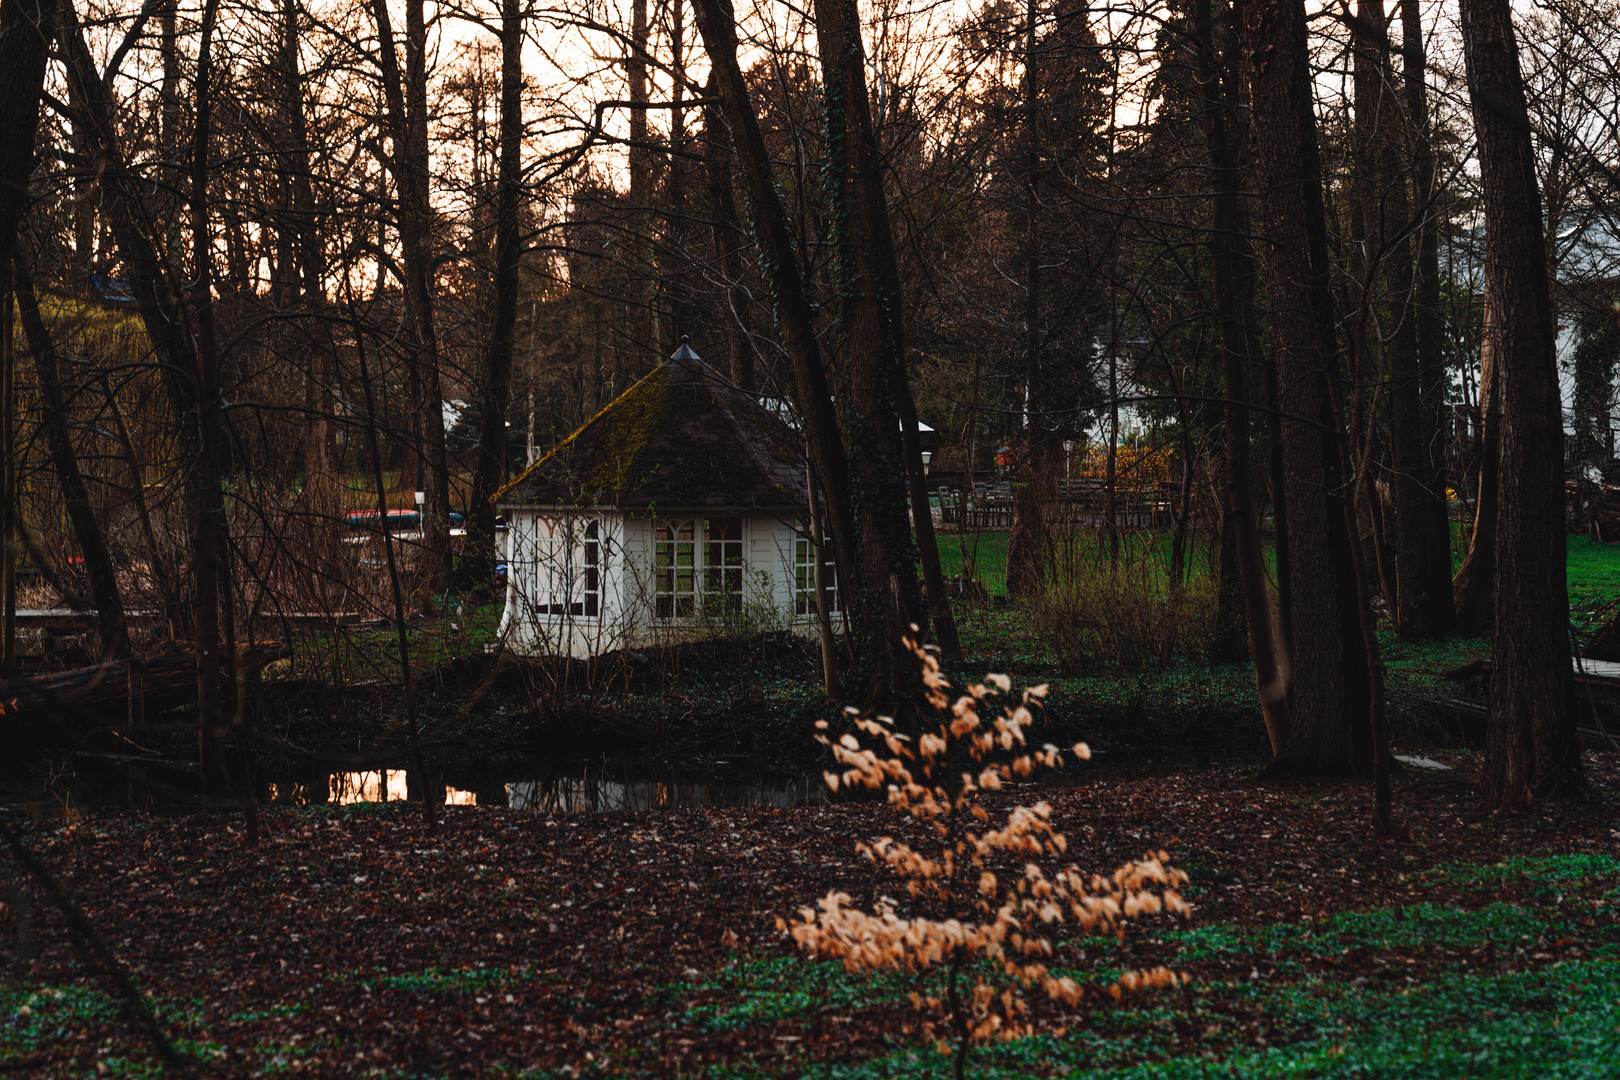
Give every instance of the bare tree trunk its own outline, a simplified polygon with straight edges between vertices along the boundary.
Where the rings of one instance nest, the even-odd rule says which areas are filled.
[[[847,598],[860,581],[847,461],[820,352],[785,212],[761,131],[738,61],[736,29],[729,5],[722,0],[696,0],[696,18],[711,65],[713,84],[721,102],[739,160],[753,220],[752,230],[761,251],[766,280],[773,293],[780,336],[791,367],[796,402],[825,502],[823,508],[834,544],[840,584]]]
[[[0,9],[0,308],[4,308],[0,330],[0,485],[0,618],[0,663],[8,672],[15,659],[15,558],[16,470],[13,447],[15,353],[13,347],[12,284],[12,252],[16,250],[19,226],[29,198],[29,180],[33,165],[39,105],[55,18],[55,0],[13,0]],[[104,626],[103,647],[107,644]]]
[[[373,9],[378,29],[384,91],[392,150],[388,162],[396,182],[400,244],[405,280],[405,305],[411,338],[408,344],[408,376],[413,408],[413,456],[419,469],[424,496],[421,606],[430,609],[434,596],[448,585],[450,558],[447,530],[449,493],[438,344],[434,318],[431,219],[427,142],[426,27],[422,0],[406,0],[405,67],[402,78],[386,0],[374,0]]]
[[[406,719],[409,750],[413,767],[423,779],[423,818],[429,834],[437,832],[436,801],[427,780],[428,776],[420,739],[417,711],[417,684],[410,660],[409,631],[405,613],[405,593],[401,580],[392,532],[385,527],[382,531],[382,540],[392,599],[397,640],[397,653],[403,692],[402,704]],[[386,522],[388,508],[377,433],[377,413],[373,383],[369,369],[363,330],[357,329],[355,340],[363,402],[366,409],[365,434],[379,516]]]
[[[210,46],[219,0],[207,0],[204,10],[195,85],[195,132],[193,140],[190,201],[196,277],[191,298],[196,327],[196,381],[198,401],[200,498],[193,523],[194,578],[196,583],[194,623],[197,646],[199,747],[204,797],[218,799],[225,795],[229,783],[224,751],[226,728],[221,687],[220,595],[229,583],[222,582],[220,548],[226,525],[222,477],[219,362],[212,298],[212,238],[209,231],[207,202],[208,156],[212,103]]]
[[[1194,20],[1201,29],[1199,40],[1200,78],[1206,103],[1205,124],[1211,159],[1211,229],[1212,283],[1220,336],[1224,390],[1225,454],[1224,505],[1242,599],[1261,710],[1274,756],[1281,755],[1292,729],[1286,681],[1286,656],[1274,634],[1266,578],[1265,559],[1253,501],[1250,465],[1249,367],[1260,351],[1252,304],[1254,265],[1250,247],[1248,214],[1239,191],[1243,138],[1236,89],[1235,55],[1236,44],[1223,51],[1215,39],[1210,0],[1197,0]]]
[[[944,579],[925,476],[922,465],[920,435],[914,400],[910,391],[908,373],[903,368],[896,376],[896,395],[900,409],[904,459],[907,467],[911,508],[930,617],[943,659],[954,662],[962,659],[963,655]]]
[[[1364,225],[1369,263],[1362,282],[1368,291],[1362,337],[1370,339],[1375,332],[1383,339],[1388,367],[1390,481],[1393,507],[1394,589],[1384,586],[1397,632],[1407,641],[1433,636],[1449,623],[1450,589],[1436,598],[1428,594],[1432,521],[1426,488],[1430,480],[1424,427],[1419,348],[1414,307],[1416,274],[1407,193],[1394,124],[1399,113],[1394,93],[1395,76],[1389,53],[1388,20],[1382,0],[1360,0],[1355,27],[1355,76],[1358,155],[1366,182],[1362,185],[1360,215]],[[1379,530],[1380,580],[1388,581],[1383,558],[1384,533]],[[1378,298],[1380,277],[1388,285],[1381,303]],[[1371,485],[1364,485],[1370,503],[1378,499]],[[1356,380],[1359,387],[1372,382],[1365,373]],[[1437,607],[1445,612],[1435,628]]]
[[[324,247],[318,229],[311,173],[308,126],[305,115],[305,90],[299,55],[299,0],[281,0],[281,36],[279,57],[283,84],[282,117],[286,123],[288,145],[284,151],[288,197],[286,233],[290,233],[286,256],[292,262],[287,278],[294,292],[301,291],[303,309],[316,317],[309,325],[313,346],[307,353],[304,473],[306,487],[317,486],[336,469],[335,372],[329,334],[319,312],[325,305],[325,268]]]
[[[908,460],[901,430],[900,382],[904,377],[905,342],[902,299],[876,135],[872,125],[859,20],[854,0],[815,0],[814,11],[828,124],[826,183],[846,351],[847,400],[841,403],[840,414],[848,452],[862,563],[861,588],[845,599],[858,609],[857,624],[867,639],[864,701],[869,705],[909,700],[908,670],[915,665],[898,642],[911,626],[928,622],[918,587],[915,550],[906,511]]]
[[[472,578],[481,583],[492,579],[495,563],[495,509],[490,500],[505,478],[507,462],[506,418],[509,406],[520,267],[521,140],[523,127],[521,53],[524,27],[519,0],[502,0],[502,51],[500,145],[496,201],[495,280],[494,315],[482,386],[482,411],[468,532],[464,556]]]
[[[726,130],[721,107],[717,100],[704,107],[704,137],[706,142],[708,195],[716,260],[725,310],[724,327],[731,380],[740,388],[752,392],[756,382],[749,301],[742,283],[743,268],[739,248],[744,235],[738,225],[732,186],[730,137]],[[716,92],[712,78],[706,96],[714,99]]]
[[[1483,789],[1490,804],[1515,806],[1584,790],[1573,716],[1567,593],[1562,420],[1546,247],[1532,141],[1508,0],[1462,0],[1460,12],[1471,104],[1478,143],[1486,229],[1486,289],[1491,300],[1501,420],[1490,723]]]
[[[1280,480],[1287,499],[1292,618],[1290,645],[1292,733],[1272,768],[1275,775],[1367,772],[1372,766],[1372,741],[1367,721],[1373,695],[1367,653],[1362,649],[1361,596],[1355,570],[1336,383],[1338,359],[1322,191],[1322,174],[1313,108],[1303,0],[1250,0],[1242,21],[1249,62],[1256,172],[1267,239],[1272,348],[1279,380],[1284,474]]]
[[[1469,549],[1454,578],[1453,591],[1457,631],[1465,636],[1480,637],[1490,633],[1493,619],[1499,470],[1500,382],[1497,373],[1497,317],[1487,281],[1480,353],[1478,456],[1474,518]]]
[[[832,591],[826,579],[825,534],[822,525],[819,487],[813,468],[807,464],[807,485],[810,516],[809,527],[809,546],[813,564],[810,584],[814,590],[815,611],[817,618],[825,701],[836,704],[839,697],[836,646],[831,616]]]
[[[626,64],[627,86],[630,103],[628,165],[633,220],[631,241],[634,258],[632,281],[637,308],[631,345],[644,356],[666,357],[674,348],[664,348],[657,310],[658,293],[653,241],[653,177],[651,140],[646,106],[649,100],[648,66],[650,37],[647,0],[631,0],[631,36]],[[639,379],[642,369],[639,358],[631,377]]]
[[[1403,84],[1407,111],[1412,127],[1413,208],[1419,217],[1412,298],[1417,351],[1420,412],[1421,475],[1418,480],[1429,534],[1423,546],[1422,595],[1427,599],[1423,619],[1433,637],[1454,632],[1455,614],[1452,585],[1452,545],[1446,475],[1447,415],[1444,392],[1448,381],[1440,310],[1439,221],[1434,203],[1438,195],[1435,162],[1430,126],[1423,31],[1418,0],[1400,0],[1403,31]]]
[[[14,297],[9,285],[0,296],[0,672],[11,675],[16,658],[16,489],[17,473],[14,454],[15,376],[14,320]]]
[[[1008,541],[1006,584],[1009,596],[1029,596],[1039,592],[1044,582],[1049,543],[1044,510],[1051,497],[1047,425],[1035,419],[1041,407],[1040,347],[1039,178],[1040,159],[1039,102],[1039,70],[1035,52],[1038,14],[1037,0],[1027,0],[1023,78],[1025,163],[1024,248],[1025,319],[1024,426],[1022,445],[1018,450],[1020,483],[1015,487],[1013,514]]]
[[[199,495],[195,473],[198,450],[196,367],[193,333],[182,307],[182,291],[164,256],[171,243],[156,231],[157,226],[138,194],[146,182],[130,173],[115,118],[116,104],[103,73],[97,69],[71,4],[63,6],[58,40],[73,93],[85,110],[86,136],[95,149],[95,171],[101,177],[104,209],[144,327],[161,362],[159,373],[171,408],[172,433],[179,447],[187,501],[194,513]]]
[[[0,251],[8,268],[0,274],[0,292],[9,284],[9,268],[22,217],[29,199],[29,181],[35,157],[35,136],[50,41],[53,35],[56,0],[13,0],[0,13]]]
[[[678,342],[698,328],[694,307],[694,283],[696,272],[686,234],[690,212],[687,184],[688,172],[685,92],[687,80],[687,42],[684,0],[669,0],[671,99],[669,151],[667,155],[663,196],[663,225],[660,245],[664,254],[658,275],[658,284],[662,297],[657,306],[663,317],[662,329],[672,341]]]

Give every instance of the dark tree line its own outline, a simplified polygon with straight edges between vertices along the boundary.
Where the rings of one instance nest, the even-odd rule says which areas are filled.
[[[343,593],[293,552],[298,529],[421,493],[424,539],[409,581],[390,570],[395,618],[490,581],[497,555],[492,493],[687,338],[742,388],[788,402],[804,432],[848,615],[846,693],[861,704],[903,708],[914,694],[915,662],[897,643],[912,624],[958,655],[918,436],[925,422],[961,448],[964,485],[1012,461],[1008,588],[1027,597],[1047,588],[1055,539],[1044,513],[1078,444],[1104,461],[1102,532],[1113,566],[1121,560],[1122,459],[1132,418],[1175,453],[1171,580],[1190,574],[1196,505],[1209,505],[1225,656],[1250,655],[1277,773],[1385,773],[1387,746],[1374,599],[1403,639],[1495,633],[1490,797],[1506,804],[1577,789],[1563,568],[1565,446],[1554,348],[1560,312],[1574,312],[1580,343],[1573,458],[1590,463],[1609,451],[1615,273],[1566,238],[1615,225],[1613,36],[1582,6],[1556,5],[1518,34],[1495,0],[1465,2],[1459,36],[1429,23],[1413,0],[1367,0],[1314,27],[1299,0],[1194,0],[1142,11],[994,0],[947,24],[934,9],[820,0],[806,10],[740,10],[723,0],[630,0],[626,10],[520,3],[430,11],[421,0],[316,11],[297,0],[251,10],[224,1],[91,10],[70,0],[2,0],[0,274],[23,337],[5,320],[7,412],[19,472],[6,483],[7,544],[96,609],[103,656],[130,652],[126,608],[161,609],[167,635],[197,642],[205,783],[224,790],[228,663],[256,620],[295,610],[282,578],[301,566],[308,593]],[[1468,551],[1454,567],[1452,505],[1462,503]],[[452,559],[451,510],[467,512],[464,557]],[[45,556],[54,529],[83,563]]]

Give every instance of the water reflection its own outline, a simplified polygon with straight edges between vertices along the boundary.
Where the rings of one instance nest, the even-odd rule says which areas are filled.
[[[460,771],[434,777],[429,789],[440,804],[454,806],[498,806],[544,814],[654,811],[664,809],[743,807],[789,807],[827,800],[827,788],[819,775],[788,776],[759,774],[721,779],[708,772],[695,775],[675,771],[651,777],[576,765],[574,769],[508,779],[519,769],[491,769],[488,773]],[[257,795],[262,805],[277,806],[346,805],[418,800],[420,796],[414,775],[404,768],[330,772],[321,771],[265,783]]]
[[[781,808],[821,801],[827,789],[819,777],[803,777],[784,782],[767,783],[763,778],[757,783],[723,782],[711,780],[689,781],[678,778],[655,780],[614,779],[588,775],[576,777],[564,776],[510,782],[505,785],[507,806],[515,810],[527,810],[543,813],[582,813],[689,808],[769,806]]]
[[[384,769],[377,770],[330,773],[323,783],[270,783],[269,788],[269,803],[274,804],[310,805],[323,802],[338,805],[400,801],[407,801],[412,794],[406,769]],[[442,802],[446,805],[479,805],[479,800],[474,792],[446,785],[443,789]]]
[[[335,773],[329,779],[329,802],[340,805],[367,802],[405,801],[407,797],[407,782],[405,769],[386,769],[382,770]]]

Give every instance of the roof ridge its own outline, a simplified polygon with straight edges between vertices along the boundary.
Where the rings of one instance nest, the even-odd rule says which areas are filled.
[[[514,478],[494,492],[490,499],[491,504],[495,503],[510,490],[526,480],[533,473],[581,436],[585,431],[600,420],[621,402],[672,362],[667,359],[662,361],[648,373],[618,395],[545,454],[538,458]]]
[[[802,505],[805,499],[804,447],[798,432],[699,356],[678,354],[661,363],[523,471],[493,497],[500,502],[571,505],[720,505],[753,506]]]

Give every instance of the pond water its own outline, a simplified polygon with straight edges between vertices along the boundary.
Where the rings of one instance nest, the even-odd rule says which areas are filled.
[[[823,801],[828,793],[820,776],[779,777],[763,775],[718,778],[712,775],[690,775],[675,771],[656,776],[637,776],[586,767],[509,778],[481,779],[466,789],[446,782],[440,798],[445,805],[498,806],[544,814],[630,812],[669,809],[761,806],[782,808]],[[265,801],[272,805],[352,804],[405,801],[414,791],[407,769],[335,772],[320,778],[268,785]]]

